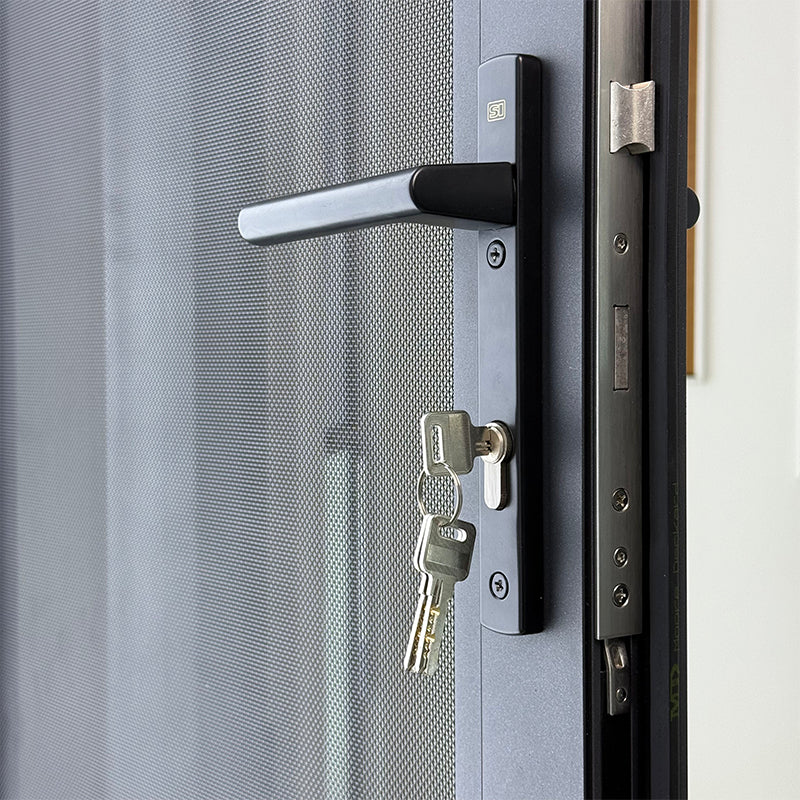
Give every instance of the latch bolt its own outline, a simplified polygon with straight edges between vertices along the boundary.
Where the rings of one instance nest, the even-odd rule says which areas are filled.
[[[626,86],[612,80],[610,86],[610,131],[609,150],[613,154],[626,147],[631,154],[655,152],[655,82],[651,80]]]

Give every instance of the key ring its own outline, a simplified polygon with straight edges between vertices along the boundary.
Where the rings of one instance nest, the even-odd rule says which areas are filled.
[[[447,527],[453,524],[458,518],[461,511],[463,499],[462,485],[456,472],[445,462],[437,462],[447,471],[454,484],[456,502],[451,517],[441,527]],[[420,473],[417,483],[417,502],[423,516],[427,516],[429,513],[425,506],[423,498],[423,485],[427,474],[423,468]]]

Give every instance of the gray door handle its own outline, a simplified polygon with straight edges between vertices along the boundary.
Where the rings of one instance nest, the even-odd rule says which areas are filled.
[[[496,228],[515,224],[515,200],[514,167],[510,162],[491,163],[431,165],[266,201],[244,208],[239,215],[239,232],[244,239],[256,245],[269,245],[395,222],[411,222],[477,230]]]

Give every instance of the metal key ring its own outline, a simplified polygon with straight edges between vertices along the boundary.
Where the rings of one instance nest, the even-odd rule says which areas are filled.
[[[463,497],[462,486],[459,478],[456,472],[445,462],[436,462],[446,470],[453,482],[455,487],[455,494],[456,502],[451,517],[444,523],[442,527],[447,527],[453,524],[458,518],[462,508]],[[417,500],[421,513],[425,516],[431,513],[426,509],[423,498],[423,485],[427,474],[423,468],[420,473],[417,483]]]

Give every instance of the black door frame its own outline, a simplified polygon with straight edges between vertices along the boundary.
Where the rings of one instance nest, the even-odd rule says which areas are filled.
[[[656,151],[647,155],[643,216],[646,229],[643,476],[647,505],[643,519],[644,568],[647,578],[643,633],[631,638],[633,712],[619,717],[607,717],[602,646],[593,636],[591,496],[591,369],[590,290],[592,280],[594,65],[597,3],[577,0],[555,4],[544,0],[454,0],[454,161],[476,160],[477,65],[497,55],[514,52],[538,56],[543,65],[543,190],[542,194],[544,474],[544,517],[545,631],[520,637],[499,635],[480,627],[480,591],[475,572],[456,594],[456,774],[458,799],[532,797],[686,797],[685,494],[685,294],[686,118],[688,99],[688,2],[645,2],[645,53],[649,72],[640,80],[656,80]],[[455,232],[455,406],[477,414],[476,234]],[[478,478],[465,475],[465,518],[478,518]]]

